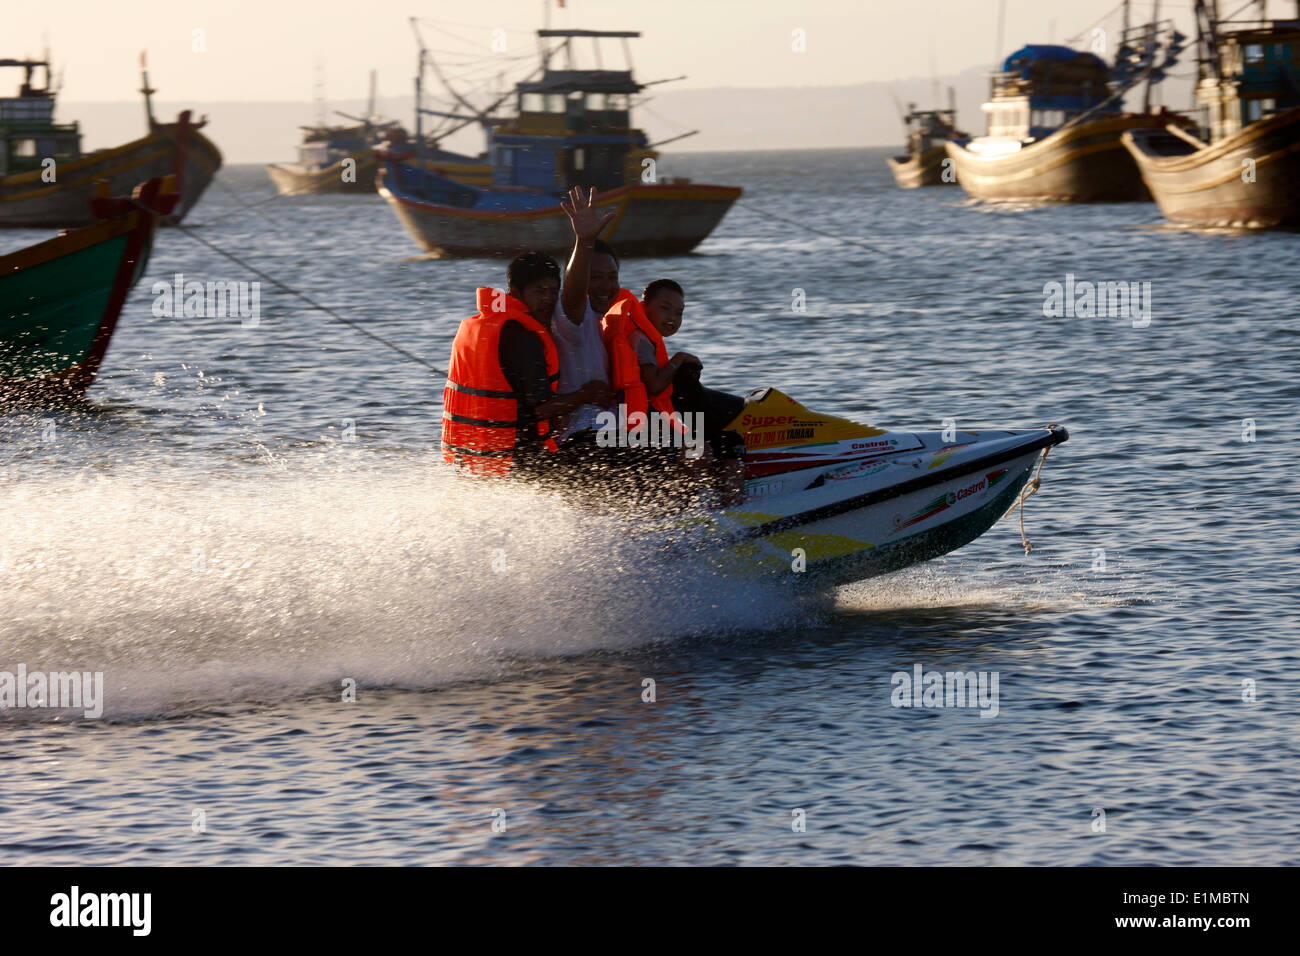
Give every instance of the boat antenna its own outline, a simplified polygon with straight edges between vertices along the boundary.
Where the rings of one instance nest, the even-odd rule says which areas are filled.
[[[999,0],[995,44],[994,71],[999,70],[1003,46],[1006,0]]]
[[[144,97],[146,120],[150,130],[154,125],[151,97],[157,91],[149,86],[147,63],[147,51],[141,51],[139,59],[142,78],[142,86],[140,90]]]
[[[327,114],[325,94],[325,66],[323,58],[318,56],[314,65],[313,76],[313,100],[316,113],[317,126],[325,126],[327,122]]]
[[[370,72],[369,96],[366,114],[366,126],[371,125],[371,120],[375,118],[376,94],[377,71],[373,69]]]
[[[940,84],[938,78],[935,57],[934,36],[932,31],[929,38],[929,58],[930,76],[932,88],[932,101],[935,105],[934,109],[939,107],[940,99]]]

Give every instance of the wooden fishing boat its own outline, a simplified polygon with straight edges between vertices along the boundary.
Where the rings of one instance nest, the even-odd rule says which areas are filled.
[[[300,149],[300,160],[294,164],[268,164],[267,170],[278,191],[284,195],[338,193],[371,193],[375,191],[382,149],[377,147],[346,147],[339,149],[336,143],[324,148],[328,151],[313,163],[315,153],[308,150],[306,143]],[[420,165],[432,172],[457,182],[475,185],[488,185],[491,181],[491,166],[484,161],[441,150],[432,150],[420,160]]]
[[[9,407],[80,399],[93,382],[106,353],[127,296],[144,271],[150,255],[154,228],[160,219],[172,213],[181,200],[173,177],[151,179],[136,188],[130,198],[95,198],[89,203],[95,224],[64,232],[56,237],[0,257],[0,406]]]
[[[963,139],[967,136],[956,128],[955,107],[952,103],[953,90],[949,88],[950,108],[945,110],[919,110],[911,103],[903,119],[906,132],[906,154],[886,158],[899,188],[907,189],[936,185],[956,185],[956,174],[951,162],[945,164],[946,151],[945,142],[950,139]]]
[[[639,33],[544,29],[537,32],[543,43],[542,79],[515,84],[517,115],[484,123],[492,163],[493,184],[483,187],[458,182],[421,164],[418,146],[384,153],[378,178],[379,190],[417,243],[433,256],[510,256],[533,249],[562,253],[572,242],[572,232],[560,203],[571,186],[599,189],[598,206],[613,208],[617,214],[603,235],[624,255],[666,255],[690,252],[711,233],[743,190],[737,187],[696,184],[684,179],[663,179],[656,174],[658,151],[630,121],[631,98],[644,88],[628,70],[551,70],[546,40],[558,39],[572,66],[572,38],[631,38]]]
[[[406,228],[425,251],[436,257],[511,256],[534,250],[563,254],[573,243],[572,229],[554,190],[481,189],[456,184],[421,169],[398,162],[388,162],[380,169],[380,193],[387,199]],[[596,205],[601,210],[613,209],[617,215],[602,235],[624,256],[652,256],[685,254],[695,248],[715,227],[742,191],[739,187],[714,186],[675,181],[666,183],[622,185],[599,193]]]
[[[267,164],[268,174],[281,194],[365,193],[375,191],[380,150],[407,142],[407,133],[399,124],[375,115],[376,73],[371,71],[369,102],[365,116],[359,117],[336,111],[340,115],[355,121],[352,125],[319,125],[301,127],[304,134],[296,163]],[[491,167],[485,160],[437,149],[430,149],[421,156],[421,162],[431,171],[460,182],[487,186],[491,181]]]
[[[223,161],[219,150],[200,132],[206,121],[192,122],[190,111],[181,112],[176,123],[159,123],[153,118],[147,72],[143,75],[148,134],[118,147],[81,154],[78,124],[54,124],[55,93],[49,86],[49,61],[3,60],[0,65],[23,68],[26,77],[16,97],[0,98],[0,227],[65,228],[94,223],[90,208],[98,180],[107,180],[112,194],[127,194],[138,182],[174,174],[179,197],[172,220],[179,221],[199,199]],[[33,72],[44,69],[44,86],[33,85]]]
[[[1220,21],[1215,1],[1197,0],[1199,75],[1196,97],[1208,120],[1197,135],[1176,128],[1134,131],[1124,136],[1124,143],[1137,164],[1163,215],[1172,222],[1201,227],[1261,228],[1300,227],[1300,59],[1300,21]]]
[[[1111,68],[1097,56],[1059,46],[1029,45],[1009,56],[993,78],[991,99],[982,107],[988,115],[988,135],[979,138],[949,140],[945,150],[956,166],[957,180],[970,197],[986,201],[1086,203],[1150,200],[1137,168],[1121,142],[1121,135],[1131,129],[1161,128],[1178,117],[1164,113],[1123,114],[1121,93]]]

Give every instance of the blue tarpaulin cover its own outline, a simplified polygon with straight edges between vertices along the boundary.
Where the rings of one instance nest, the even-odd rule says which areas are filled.
[[[1047,60],[1064,62],[1075,61],[1082,57],[1094,62],[1103,69],[1107,69],[1106,63],[1093,54],[1079,51],[1065,46],[1030,44],[1023,47],[1006,58],[1003,69],[1006,73],[1018,70],[1027,70],[1032,63],[1041,60]]]

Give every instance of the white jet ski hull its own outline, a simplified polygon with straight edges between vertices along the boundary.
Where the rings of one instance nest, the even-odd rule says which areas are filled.
[[[956,550],[983,534],[1015,505],[1049,448],[1066,440],[1069,434],[1060,426],[1030,429],[935,432],[891,432],[812,413],[774,389],[751,392],[744,414],[731,424],[746,441],[745,501],[708,515],[705,532],[714,540],[720,563],[737,569],[806,574],[824,583],[839,584],[883,574]]]

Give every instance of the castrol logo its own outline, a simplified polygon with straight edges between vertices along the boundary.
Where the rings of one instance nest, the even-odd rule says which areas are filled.
[[[961,500],[985,489],[987,482],[986,478],[981,478],[980,480],[969,486],[960,490],[956,494],[956,500]]]

